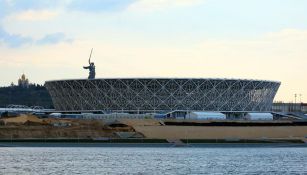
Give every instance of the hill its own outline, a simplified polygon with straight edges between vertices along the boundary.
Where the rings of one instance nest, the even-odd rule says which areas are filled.
[[[41,106],[45,108],[53,108],[53,106],[51,98],[47,90],[44,86],[36,84],[30,84],[28,88],[25,88],[18,86],[0,87],[0,107],[5,107],[8,105],[13,104],[31,106]]]

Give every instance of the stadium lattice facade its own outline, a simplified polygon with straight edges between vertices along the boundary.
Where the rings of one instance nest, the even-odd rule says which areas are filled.
[[[108,79],[96,79],[92,80],[84,79],[48,81],[45,84],[52,98],[56,110],[63,111],[76,111],[93,110],[116,111],[127,111],[150,112],[182,110],[213,111],[270,111],[274,97],[280,85],[280,82],[255,80],[229,79],[199,79],[195,78],[191,79],[177,78],[112,78]]]

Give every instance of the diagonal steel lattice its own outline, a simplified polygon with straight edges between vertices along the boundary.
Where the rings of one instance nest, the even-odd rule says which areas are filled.
[[[109,79],[97,79],[91,80],[85,79],[46,81],[45,85],[51,96],[56,110],[62,111],[83,110],[127,111],[142,111],[151,112],[162,111],[185,110],[212,111],[270,111],[274,99],[281,82],[254,80],[228,79],[197,79],[163,78],[127,78],[121,79],[111,78]]]

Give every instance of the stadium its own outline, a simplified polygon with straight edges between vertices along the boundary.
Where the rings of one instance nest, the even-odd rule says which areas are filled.
[[[51,96],[54,106],[57,111],[91,111],[100,110],[112,112],[135,112],[140,113],[161,112],[165,112],[178,110],[191,111],[243,111],[260,112],[271,111],[272,102],[281,82],[257,80],[235,79],[215,79],[193,78],[105,78],[103,79],[78,79],[66,80],[46,81],[45,85]]]

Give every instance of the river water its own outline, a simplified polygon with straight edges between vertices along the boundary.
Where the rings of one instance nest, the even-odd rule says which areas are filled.
[[[223,148],[224,147],[184,148],[148,147],[13,147],[2,147],[0,150],[0,174],[102,174],[284,174],[307,174],[307,147],[301,147],[293,148],[289,147],[239,147],[233,148],[229,147]]]

